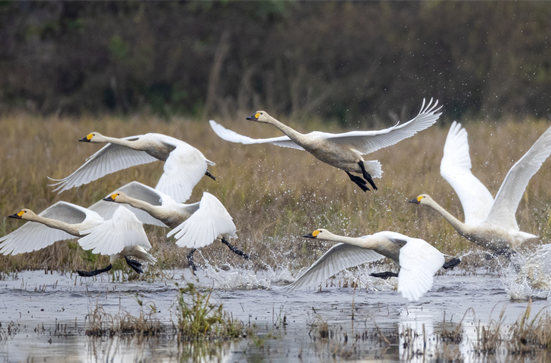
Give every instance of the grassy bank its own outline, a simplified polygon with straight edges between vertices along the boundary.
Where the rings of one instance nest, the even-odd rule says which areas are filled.
[[[392,230],[425,239],[446,253],[452,254],[474,247],[456,234],[449,224],[431,210],[406,203],[420,193],[429,193],[441,205],[459,218],[463,218],[461,205],[454,191],[440,176],[439,168],[443,147],[449,126],[441,123],[405,141],[371,155],[368,159],[377,159],[383,164],[383,179],[375,179],[380,191],[363,193],[348,178],[345,173],[320,162],[304,152],[272,146],[247,146],[225,142],[214,134],[206,121],[175,118],[168,122],[156,118],[141,116],[122,118],[112,117],[68,119],[45,118],[19,114],[0,118],[0,171],[0,211],[3,218],[0,235],[11,232],[23,223],[6,218],[23,207],[39,212],[60,199],[87,207],[118,187],[135,180],[154,186],[164,169],[161,162],[131,168],[103,178],[77,189],[58,194],[52,192],[47,176],[59,179],[70,174],[101,146],[76,142],[91,131],[118,137],[154,132],[166,134],[183,140],[200,149],[207,158],[218,164],[209,169],[218,181],[205,178],[197,185],[189,202],[198,201],[205,190],[218,197],[232,215],[239,230],[235,245],[251,255],[251,268],[275,267],[284,263],[296,269],[311,263],[328,247],[322,242],[307,240],[299,237],[319,227],[327,228],[335,233],[356,236],[384,230]],[[541,121],[499,122],[466,122],[474,173],[495,196],[508,170],[531,146],[550,124]],[[83,251],[74,243],[62,242],[41,251],[19,256],[0,256],[0,271],[45,268],[67,270],[99,267],[107,264],[107,258],[95,256]],[[547,183],[551,176],[551,160],[548,160],[531,181],[516,213],[521,230],[540,235],[546,242],[549,235],[551,187]],[[185,250],[175,247],[172,241],[165,238],[167,230],[147,227],[159,268],[186,267]],[[269,126],[247,122],[242,115],[233,120],[216,120],[229,128],[252,137],[278,136],[280,132]],[[218,242],[203,249],[201,254],[214,264],[243,262]],[[298,125],[288,120],[281,120],[302,131],[317,130],[336,132],[344,131],[336,126],[313,120]]]

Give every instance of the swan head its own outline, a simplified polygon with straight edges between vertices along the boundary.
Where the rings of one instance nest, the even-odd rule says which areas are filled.
[[[103,137],[104,136],[97,132],[94,132],[90,133],[85,137],[81,139],[77,140],[80,142],[103,142]]]
[[[267,112],[260,110],[261,111],[256,111],[253,115],[246,117],[246,120],[260,122],[268,122],[270,118],[270,117]]]
[[[124,203],[124,200],[126,196],[124,193],[120,192],[116,192],[111,194],[102,200],[110,202]]]
[[[323,239],[327,238],[331,235],[333,235],[330,232],[324,229],[317,229],[312,232],[312,233],[302,236],[305,238],[319,239]]]
[[[19,212],[8,216],[10,218],[26,220],[31,220],[35,213],[28,209],[21,209]]]
[[[410,202],[408,203],[421,204],[427,204],[431,201],[431,197],[429,195],[425,194],[421,194],[415,198],[407,202]]]

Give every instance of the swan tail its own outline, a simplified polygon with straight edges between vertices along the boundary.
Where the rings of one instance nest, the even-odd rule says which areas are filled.
[[[370,174],[372,178],[381,178],[383,173],[381,163],[376,160],[371,160],[369,161],[363,161],[366,171]]]

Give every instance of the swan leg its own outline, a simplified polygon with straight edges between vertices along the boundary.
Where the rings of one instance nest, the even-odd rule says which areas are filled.
[[[366,170],[364,164],[362,160],[360,160],[359,163],[358,163],[362,171],[363,176],[367,181],[372,186],[374,190],[378,190],[378,189],[373,180],[371,176]]]
[[[129,259],[127,256],[124,256],[125,259],[127,264],[135,271],[139,274],[139,273],[143,273],[142,264],[137,261]]]
[[[247,260],[249,259],[249,255],[245,253],[229,243],[225,238],[222,238],[222,243],[228,246],[228,247],[231,251]]]
[[[452,269],[460,263],[461,263],[461,260],[457,258],[454,258],[444,263],[442,267],[445,269]]]
[[[187,257],[188,261],[188,265],[191,269],[194,274],[195,274],[194,271],[198,270],[194,262],[193,255],[196,250],[194,247],[188,254]]]
[[[386,271],[388,272],[376,273],[371,273],[370,276],[384,279],[388,279],[391,277],[398,277],[398,273],[390,272]]]
[[[206,171],[205,174],[207,176],[211,178],[216,181],[216,179],[210,172]]]
[[[370,190],[366,185],[366,181],[361,178],[350,173],[346,171],[346,172],[351,180],[355,183],[365,192]]]
[[[100,269],[92,271],[85,271],[77,270],[78,275],[82,277],[91,277],[97,275],[101,273],[106,272],[112,269],[112,265],[110,263],[108,266],[102,269]]]

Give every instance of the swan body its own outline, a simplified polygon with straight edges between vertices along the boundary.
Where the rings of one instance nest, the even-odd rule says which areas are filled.
[[[125,207],[120,207],[116,210],[111,219],[105,220],[96,212],[74,204],[60,201],[56,203],[37,215],[32,210],[24,209],[8,217],[29,221],[18,229],[0,239],[0,253],[6,255],[15,255],[40,250],[62,240],[80,238],[79,243],[83,249],[95,249],[91,252],[110,256],[111,263],[120,256],[133,256],[154,263],[156,259],[147,252],[151,247],[143,229],[142,223],[129,211]],[[137,262],[131,261],[139,266]]]
[[[58,187],[54,190],[61,192],[90,182],[111,173],[137,165],[149,163],[158,160],[165,161],[164,172],[159,181],[156,188],[166,194],[171,195],[177,202],[185,202],[191,194],[193,188],[204,175],[214,178],[207,170],[208,165],[216,165],[206,158],[199,150],[182,141],[166,135],[152,133],[122,138],[116,138],[104,136],[97,132],[93,132],[78,141],[94,143],[108,143],[104,147],[87,159],[85,163],[73,173],[64,179],[52,179],[55,183],[51,185]]]
[[[474,243],[488,249],[497,254],[508,254],[516,249],[527,240],[538,238],[536,235],[521,231],[517,223],[515,214],[521,199],[530,179],[538,170],[551,153],[551,128],[547,129],[519,161],[508,172],[496,196],[495,200],[487,189],[471,172],[471,162],[469,154],[469,148],[466,130],[461,128],[461,124],[454,122],[450,128],[444,148],[444,154],[440,168],[441,174],[454,189],[458,195],[464,210],[465,222],[460,221],[439,205],[428,194],[422,194],[409,202],[429,206],[443,216],[454,228],[459,234]]]
[[[292,284],[287,287],[292,290],[305,286],[316,284],[347,268],[356,266],[386,257],[392,259],[400,268],[398,276],[398,292],[410,301],[416,301],[432,287],[434,274],[445,264],[444,255],[435,248],[423,240],[409,237],[395,232],[385,231],[357,238],[335,235],[324,229],[318,229],[304,237],[336,242],[340,242],[332,247]]]
[[[373,188],[378,189],[372,179],[382,177],[381,164],[377,161],[367,161],[361,156],[395,144],[429,127],[436,122],[441,113],[437,113],[442,107],[437,107],[438,101],[433,103],[431,99],[426,105],[424,100],[419,113],[415,118],[401,125],[396,125],[387,129],[376,131],[354,131],[338,134],[334,134],[316,131],[306,134],[302,134],[280,122],[264,111],[257,111],[254,115],[247,117],[247,120],[270,124],[282,131],[286,136],[263,139],[253,139],[236,133],[223,127],[211,119],[210,123],[211,127],[218,136],[227,141],[245,144],[260,144],[269,143],[279,146],[305,150],[321,161],[345,171],[353,182],[357,184],[363,191],[369,190],[365,182],[369,182]],[[360,174],[364,179],[358,176],[350,173]]]

